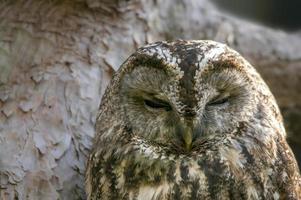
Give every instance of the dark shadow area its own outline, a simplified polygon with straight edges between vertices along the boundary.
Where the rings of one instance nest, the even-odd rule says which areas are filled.
[[[299,145],[294,142],[290,142],[289,140],[289,144],[291,148],[294,153],[296,160],[298,161],[299,169],[301,169],[301,150],[300,145]]]
[[[301,136],[300,132],[301,128],[301,107],[297,106],[290,108],[285,108],[281,109],[284,119],[286,130],[287,130],[288,138],[289,145],[290,145],[294,153],[299,165],[299,168],[301,168]]]
[[[233,14],[250,20],[255,21],[260,23],[274,28],[278,28],[290,31],[295,31],[301,29],[301,14],[300,10],[301,6],[301,0],[242,0],[244,1],[238,0],[213,0],[218,7],[224,9]]]

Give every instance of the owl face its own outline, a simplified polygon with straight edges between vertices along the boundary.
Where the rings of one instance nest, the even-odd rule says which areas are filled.
[[[214,148],[213,144],[225,137],[236,132],[240,121],[250,120],[254,118],[256,101],[252,91],[254,85],[250,78],[245,75],[245,69],[239,66],[228,56],[224,60],[222,56],[222,50],[217,52],[210,52],[210,48],[206,49],[201,49],[195,48],[194,43],[188,44],[182,44],[179,42],[178,46],[173,44],[171,49],[167,46],[162,45],[146,47],[140,50],[133,60],[129,59],[126,64],[126,72],[120,82],[120,103],[123,107],[124,118],[130,129],[133,135],[143,139],[149,145],[162,147],[168,152],[176,154],[189,154],[204,149],[207,144],[210,148]],[[169,59],[169,56],[173,58],[174,60]]]
[[[141,48],[127,59],[115,75],[102,100],[96,125],[96,134],[93,148],[88,163],[86,176],[88,199],[225,199],[288,199],[300,199],[300,178],[298,166],[285,140],[285,132],[276,102],[268,88],[256,70],[236,52],[222,44],[211,41],[176,41],[174,42],[158,42]]]

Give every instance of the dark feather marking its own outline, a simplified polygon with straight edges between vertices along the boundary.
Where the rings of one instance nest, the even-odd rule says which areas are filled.
[[[245,166],[245,173],[249,174],[251,179],[253,182],[257,192],[260,198],[263,199],[265,198],[263,194],[264,194],[264,186],[263,181],[260,176],[257,175],[260,174],[260,168],[253,155],[249,152],[244,143],[244,141],[240,141],[242,150],[241,152],[244,157],[247,161],[247,164],[243,165]],[[257,140],[253,138],[249,138],[254,140],[255,143]],[[247,131],[249,130],[245,130],[245,132]]]
[[[163,59],[159,59],[157,55],[158,54],[151,56],[144,54],[137,53],[133,55],[135,57],[129,64],[127,68],[127,72],[126,70],[125,73],[128,73],[136,67],[139,66],[152,67],[165,70],[166,68],[166,64],[165,64]]]
[[[102,176],[102,171],[104,166],[103,165],[103,159],[102,155],[99,155],[99,162],[97,163],[93,163],[93,165],[91,169],[91,174],[93,174],[94,175],[92,179],[92,191],[95,191],[91,193],[95,195],[92,196],[101,196],[101,191],[103,190],[98,188],[100,187],[101,188],[103,187],[99,185],[100,181],[100,179]],[[90,155],[93,156],[92,160],[96,159],[95,158],[94,154]]]
[[[183,181],[185,181],[185,182],[189,180],[189,168],[187,164],[183,159],[180,164],[180,175]]]
[[[236,178],[234,174],[232,172],[232,176],[231,174],[230,178],[227,183],[227,187],[229,196],[229,199],[249,199],[247,193],[248,182],[244,179],[241,178],[237,179]]]
[[[128,163],[125,170],[124,171],[125,183],[125,187],[130,188],[134,188],[139,186],[138,183],[141,177],[138,177],[138,176],[135,171],[137,166],[138,165],[134,162],[126,162]]]
[[[220,163],[218,159],[214,159],[211,161],[209,163],[207,159],[201,159],[199,160],[198,161],[198,165],[199,165],[202,170],[203,168],[204,173],[207,178],[208,186],[208,191],[210,195],[210,198],[215,199],[219,198],[218,197],[219,191],[224,187],[227,180],[225,176],[223,176],[223,174],[225,175],[225,168],[224,164]]]
[[[200,185],[199,181],[201,180],[198,179],[194,179],[191,183],[191,187],[190,198],[191,200],[202,199],[201,195],[199,190],[201,186]],[[203,199],[204,197],[206,195],[203,195]]]
[[[178,184],[176,183],[174,183],[174,185],[172,189],[172,198],[170,199],[175,200],[182,200],[183,199],[182,196],[180,188]]]
[[[169,183],[173,183],[175,180],[175,176],[176,166],[174,162],[172,162],[169,167],[169,171],[168,169],[166,176],[167,180]]]
[[[182,61],[178,64],[180,68],[184,73],[184,76],[180,80],[179,84],[180,88],[180,100],[186,107],[184,110],[184,115],[190,116],[195,114],[193,110],[193,108],[197,105],[196,92],[194,88],[195,82],[194,78],[197,68],[196,64],[197,62],[198,56],[200,53],[197,48],[195,48],[196,44],[186,44],[182,45],[184,44],[180,42],[176,44],[169,47],[170,49],[173,53],[173,55],[179,57]]]
[[[106,161],[104,165],[104,173],[110,182],[110,186],[109,187],[110,191],[109,195],[109,199],[120,199],[120,195],[119,197],[120,192],[118,188],[117,187],[118,182],[117,179],[118,178],[114,172],[114,165],[115,167],[117,163],[117,159],[113,156],[115,154],[113,153],[112,152],[112,156],[109,157]]]

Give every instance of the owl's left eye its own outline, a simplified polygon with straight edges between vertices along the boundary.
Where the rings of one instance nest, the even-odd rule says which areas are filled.
[[[214,99],[208,103],[209,106],[220,105],[224,104],[228,102],[230,97],[229,95],[222,95],[224,96],[220,96]]]
[[[172,109],[169,103],[161,100],[151,100],[145,99],[144,102],[145,106],[149,107],[147,108],[156,109],[163,109],[167,111],[170,111]]]

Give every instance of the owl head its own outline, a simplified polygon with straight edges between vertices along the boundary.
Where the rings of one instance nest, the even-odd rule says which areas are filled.
[[[273,197],[277,199],[300,199],[300,178],[298,166],[285,139],[285,131],[277,104],[269,89],[254,68],[239,54],[225,45],[211,41],[180,41],[158,42],[140,48],[124,62],[114,76],[103,97],[96,123],[96,133],[92,150],[88,161],[86,175],[86,186],[88,199],[174,199],[267,199]]]
[[[278,108],[274,99],[268,88],[260,76],[250,64],[236,52],[225,45],[211,41],[184,41],[180,40],[172,42],[157,42],[141,48],[126,60],[114,77],[112,83],[103,99],[102,105],[112,105],[100,110],[99,118],[106,119],[105,115],[114,115],[115,124],[126,127],[126,137],[139,139],[150,146],[159,147],[167,152],[175,154],[190,154],[208,148],[214,148],[214,144],[226,137],[242,137],[244,128],[254,126],[264,127],[265,123],[270,128],[270,124],[274,124],[281,134],[285,134]],[[258,132],[248,133],[250,137],[255,137],[263,141],[268,138],[267,131]],[[113,123],[103,119],[97,129],[102,129],[103,123]],[[112,136],[119,131],[112,131]],[[106,137],[105,133],[99,137]]]

